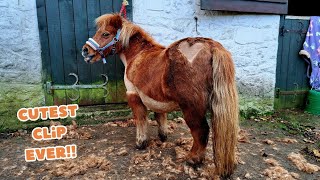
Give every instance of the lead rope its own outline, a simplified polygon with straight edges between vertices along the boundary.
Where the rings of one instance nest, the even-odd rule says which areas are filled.
[[[123,0],[122,5],[120,11],[120,15],[124,14],[123,15],[123,16],[126,20],[127,18],[126,6],[130,5],[128,4],[130,3],[126,0]]]

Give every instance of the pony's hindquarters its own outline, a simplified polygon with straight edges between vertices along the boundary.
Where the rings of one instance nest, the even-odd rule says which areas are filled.
[[[213,60],[212,64],[213,72],[213,85],[211,94],[212,118],[212,131],[213,153],[215,163],[216,167],[216,173],[222,176],[229,176],[233,173],[235,166],[235,155],[237,139],[238,129],[238,98],[235,80],[235,71],[233,62],[230,53],[221,46],[215,46],[213,49]]]

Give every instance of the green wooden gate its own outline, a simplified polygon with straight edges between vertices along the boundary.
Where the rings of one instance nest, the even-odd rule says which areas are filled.
[[[298,17],[286,16],[282,16],[280,21],[279,42],[277,62],[276,78],[275,101],[275,109],[288,108],[303,108],[305,104],[306,96],[307,91],[310,89],[308,79],[306,75],[307,73],[307,64],[299,54],[299,51],[302,49],[305,38],[306,33],[309,25],[309,20],[304,18]]]
[[[107,58],[107,63],[105,66],[101,61],[94,64],[86,64],[81,55],[81,50],[88,37],[92,37],[95,33],[96,29],[94,21],[98,16],[107,13],[119,12],[123,0],[37,0],[37,6],[38,22],[42,54],[43,79],[46,92],[46,105],[77,103],[80,105],[93,105],[109,103],[118,103],[125,102],[125,89],[123,81],[123,77],[124,67],[118,56],[111,56]],[[132,1],[129,0],[129,6],[127,6],[127,12],[128,18],[132,20]],[[105,75],[108,80],[106,83]]]

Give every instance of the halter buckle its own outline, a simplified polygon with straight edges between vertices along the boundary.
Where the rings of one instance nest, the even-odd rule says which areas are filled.
[[[106,62],[106,58],[102,58],[103,64],[104,64],[108,63]]]

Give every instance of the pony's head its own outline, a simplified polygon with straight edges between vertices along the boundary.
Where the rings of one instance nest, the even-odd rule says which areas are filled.
[[[97,29],[96,34],[86,42],[82,49],[82,57],[83,55],[85,61],[88,62],[93,63],[102,59],[107,56],[111,53],[117,53],[115,52],[120,50],[119,49],[121,45],[118,41],[123,41],[123,37],[120,37],[120,34],[124,34],[121,31],[123,23],[126,20],[122,18],[119,14],[108,14],[100,16],[96,19],[96,23]]]
[[[138,39],[148,42],[152,44],[162,46],[155,42],[151,36],[138,26],[123,18],[118,14],[108,14],[98,17],[96,20],[97,31],[95,35],[86,42],[82,49],[82,55],[87,63],[88,62],[93,63],[102,59],[112,53],[121,53],[123,49],[127,48],[129,45],[129,41],[132,36],[137,35]]]

